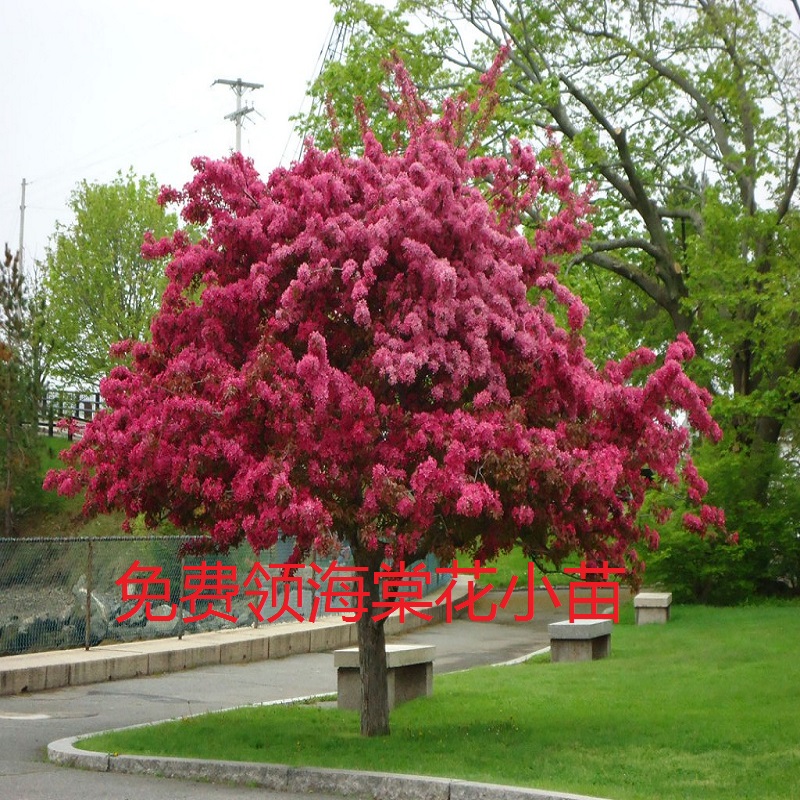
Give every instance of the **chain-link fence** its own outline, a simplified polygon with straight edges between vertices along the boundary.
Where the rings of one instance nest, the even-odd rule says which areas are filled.
[[[18,539],[0,538],[0,655],[66,648],[174,636],[233,627],[315,619],[325,613],[345,611],[357,601],[348,551],[331,558],[306,559],[301,569],[288,568],[294,544],[287,540],[256,556],[247,544],[222,555],[181,557],[179,551],[187,536],[144,537],[117,536],[113,537],[37,538]],[[426,575],[426,590],[448,583],[448,576],[435,572],[439,563],[431,556],[416,568]]]

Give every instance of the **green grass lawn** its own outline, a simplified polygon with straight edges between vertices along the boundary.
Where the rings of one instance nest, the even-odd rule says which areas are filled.
[[[119,512],[87,519],[80,515],[84,500],[83,493],[73,498],[60,497],[53,491],[45,491],[40,487],[48,470],[65,468],[59,457],[60,452],[70,447],[71,443],[63,436],[50,437],[42,435],[39,439],[39,474],[18,501],[19,507],[26,509],[18,521],[20,538],[42,537],[103,536],[117,536],[122,534],[123,514]]]
[[[745,798],[800,798],[800,604],[732,608],[677,607],[668,626],[633,626],[631,607],[623,608],[623,621],[613,630],[611,658],[591,663],[551,664],[545,658],[514,667],[483,668],[436,678],[434,696],[410,702],[392,712],[390,738],[361,739],[357,713],[308,705],[241,709],[95,737],[81,742],[80,747],[101,751],[241,760],[433,775],[598,795],[611,798],[727,800]]]
[[[516,588],[525,588],[528,583],[528,566],[529,560],[523,553],[521,547],[516,547],[509,552],[501,554],[482,565],[497,570],[494,574],[488,575],[480,582],[490,584],[498,589],[504,589],[508,587],[513,575],[518,577]],[[556,571],[552,564],[545,564],[548,580],[555,586],[565,586],[572,582],[582,580],[575,573],[563,573],[563,568],[572,568],[579,567],[581,563],[579,558],[575,556],[567,560],[562,566],[562,571]],[[535,572],[535,584],[540,588],[544,586],[542,580],[543,572],[536,567]],[[469,566],[471,562],[467,557],[461,556],[458,560],[460,566]]]

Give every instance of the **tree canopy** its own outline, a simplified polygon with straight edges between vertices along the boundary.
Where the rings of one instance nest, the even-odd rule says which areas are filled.
[[[72,192],[69,205],[75,219],[68,225],[58,224],[47,251],[44,266],[44,278],[48,304],[48,336],[53,348],[50,356],[52,377],[64,384],[80,388],[95,385],[114,363],[109,356],[110,345],[124,339],[145,339],[148,335],[151,318],[157,310],[165,282],[162,263],[144,259],[140,251],[145,233],[149,231],[160,237],[175,229],[177,218],[157,203],[159,185],[154,177],[138,177],[129,171],[108,184],[83,182]]]
[[[19,517],[24,510],[25,501],[38,491],[39,465],[37,436],[38,430],[38,402],[41,396],[41,328],[43,308],[42,298],[26,278],[18,253],[13,255],[6,244],[3,259],[0,263],[0,508],[3,514],[3,528],[5,537],[14,534]]]
[[[432,97],[456,83],[474,92],[478,77],[500,47],[509,47],[509,63],[499,84],[500,108],[482,143],[487,152],[503,152],[509,133],[545,144],[548,131],[559,139],[574,178],[595,183],[593,231],[581,250],[563,260],[562,278],[593,310],[584,330],[592,356],[618,355],[642,343],[660,350],[679,332],[687,333],[701,356],[690,366],[691,375],[714,394],[714,416],[724,426],[730,461],[747,474],[740,486],[722,480],[717,496],[726,504],[743,499],[770,513],[771,524],[757,524],[758,513],[735,520],[753,544],[751,582],[767,573],[779,581],[786,577],[782,546],[773,539],[776,506],[784,508],[781,537],[789,542],[798,536],[797,521],[789,495],[797,490],[796,449],[800,394],[800,341],[797,311],[800,222],[797,205],[800,152],[800,45],[787,20],[765,12],[755,0],[590,0],[580,3],[555,0],[434,0],[402,0],[388,7],[350,0],[338,0],[340,17],[355,26],[342,63],[329,65],[311,91],[331,98],[347,145],[358,127],[347,92],[368,65],[380,64],[394,48],[416,69]],[[396,133],[379,92],[364,90],[370,116],[386,142]],[[523,214],[522,223],[536,230],[537,218]]]
[[[309,148],[301,161],[262,180],[240,153],[223,161],[195,160],[196,177],[181,191],[165,190],[162,200],[181,202],[185,221],[207,227],[207,237],[194,244],[180,231],[145,248],[151,257],[169,257],[168,282],[149,342],[123,343],[116,352],[130,358],[100,384],[109,410],[99,413],[67,455],[68,468],[48,475],[47,486],[72,495],[85,487],[87,512],[121,510],[154,526],[165,516],[178,526],[204,533],[203,543],[223,549],[246,538],[256,550],[271,546],[280,535],[294,537],[298,556],[345,542],[366,574],[367,608],[378,598],[374,577],[382,565],[434,553],[446,562],[463,550],[483,559],[520,542],[529,557],[560,561],[571,552],[625,566],[634,582],[641,564],[635,547],[658,537],[637,515],[654,477],[686,490],[695,509],[684,521],[696,533],[724,529],[723,512],[701,502],[707,487],[687,454],[692,429],[715,440],[721,433],[706,410],[711,396],[688,379],[681,365],[692,356],[692,345],[683,333],[660,361],[646,348],[597,369],[586,356],[581,331],[587,308],[557,281],[555,257],[578,251],[589,232],[587,195],[573,193],[570,175],[557,151],[541,163],[530,149],[512,141],[509,158],[471,156],[467,146],[490,103],[500,64],[494,63],[475,102],[464,96],[447,100],[435,119],[400,65],[393,66],[401,99],[392,108],[408,129],[406,142],[391,150],[382,147],[365,123],[363,156]],[[358,622],[364,700],[362,733],[388,733],[383,622],[365,614]],[[532,242],[518,231],[520,214],[547,208]],[[559,327],[553,309],[560,308],[568,325]]]

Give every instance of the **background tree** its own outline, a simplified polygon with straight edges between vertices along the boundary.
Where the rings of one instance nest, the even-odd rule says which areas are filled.
[[[640,349],[598,371],[586,357],[580,332],[586,308],[557,281],[552,257],[577,250],[588,231],[585,196],[574,195],[563,161],[539,164],[532,151],[513,143],[510,159],[470,157],[466,146],[491,103],[498,65],[485,78],[484,96],[447,101],[434,122],[401,67],[394,66],[401,99],[393,110],[408,127],[407,144],[386,152],[366,128],[362,157],[311,149],[292,168],[275,170],[265,184],[239,153],[224,162],[196,161],[196,178],[182,191],[164,195],[183,202],[186,221],[208,226],[207,238],[193,246],[181,232],[148,248],[154,257],[169,255],[168,284],[150,343],[127,344],[131,365],[118,367],[100,384],[109,410],[98,415],[67,457],[70,468],[48,475],[47,486],[69,494],[86,487],[86,511],[106,512],[116,507],[154,527],[164,515],[175,525],[207,534],[196,545],[224,549],[246,538],[257,551],[288,535],[296,541],[295,559],[345,541],[364,577],[366,613],[357,622],[362,683],[362,734],[389,733],[383,619],[375,619],[380,593],[376,578],[384,562],[396,567],[432,552],[447,564],[460,551],[482,560],[520,543],[530,559],[560,561],[572,552],[626,566],[634,583],[641,565],[636,547],[657,535],[637,517],[652,475],[684,489],[697,507],[684,521],[695,533],[724,525],[721,511],[700,504],[706,487],[686,454],[691,434],[673,416],[682,412],[696,430],[717,439],[719,430],[707,413],[708,395],[689,380],[680,366],[693,350],[683,334],[656,369],[654,353]],[[543,211],[533,243],[516,231],[523,208]],[[568,328],[559,328],[547,305],[562,308]],[[647,374],[636,387],[628,382],[635,369]],[[474,184],[492,186],[490,204]]]
[[[397,94],[393,85],[387,85],[385,62],[395,50],[402,48],[404,64],[429,102],[450,94],[447,88],[454,77],[436,53],[430,53],[410,34],[408,23],[402,15],[385,7],[354,0],[346,3],[339,3],[335,22],[346,37],[347,57],[344,63],[331,58],[308,90],[311,106],[309,112],[294,119],[300,137],[311,136],[319,149],[328,149],[334,145],[347,151],[359,151],[362,145],[362,125],[354,113],[353,100],[360,97],[372,132],[384,146],[391,146],[394,137],[404,133],[403,125],[390,111],[386,101],[390,94]],[[433,35],[443,34],[447,38],[439,43],[439,50],[451,41],[447,31],[429,31]],[[336,115],[335,124],[331,125],[331,110]],[[362,69],[352,68],[360,61]],[[409,41],[415,41],[415,45],[409,48]]]
[[[4,536],[13,535],[18,517],[24,510],[25,502],[38,477],[38,417],[41,383],[37,360],[39,355],[38,340],[41,310],[40,299],[30,289],[20,265],[19,253],[13,255],[6,244],[3,260],[0,264],[0,506],[2,510]]]
[[[176,218],[157,203],[158,185],[154,177],[138,177],[131,172],[107,184],[82,182],[72,193],[69,205],[75,220],[69,225],[59,224],[47,250],[45,261],[45,283],[49,306],[48,338],[53,342],[52,376],[62,384],[78,388],[95,385],[111,367],[109,347],[122,339],[147,339],[151,319],[156,311],[165,283],[162,262],[143,259],[140,250],[145,233],[149,231],[159,238],[176,227]]]
[[[436,75],[436,58],[450,81],[471,85],[500,46],[510,46],[510,64],[500,85],[502,114],[484,141],[489,150],[498,147],[503,130],[541,142],[547,129],[557,132],[574,175],[596,182],[594,231],[582,252],[565,263],[564,280],[588,302],[593,312],[585,331],[592,355],[617,355],[640,343],[661,349],[677,332],[687,332],[700,353],[691,374],[715,394],[714,413],[728,432],[727,451],[746,477],[739,488],[727,482],[731,506],[741,495],[763,510],[782,506],[785,526],[798,528],[781,486],[797,485],[791,430],[800,399],[800,327],[797,316],[799,243],[797,206],[800,145],[800,47],[786,20],[765,14],[754,0],[692,0],[688,3],[647,0],[530,1],[401,0],[376,18],[366,3],[339,1],[340,13],[361,27],[354,49],[335,69],[340,85],[350,86],[343,76],[385,59],[391,46],[425,64],[426,75]],[[764,569],[776,579],[781,548],[751,515],[731,520],[761,555],[751,561],[750,590]],[[322,75],[317,86],[331,92],[344,131],[351,101]],[[537,219],[528,218],[529,229],[536,230]]]

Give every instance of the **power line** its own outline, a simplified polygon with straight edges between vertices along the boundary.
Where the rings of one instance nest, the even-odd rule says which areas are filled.
[[[335,14],[325,40],[321,48],[316,62],[312,79],[308,84],[309,88],[298,110],[297,117],[301,115],[309,92],[314,83],[318,79],[329,63],[341,62],[354,29],[355,25],[352,19],[342,20]],[[312,101],[308,117],[313,118],[320,110],[321,101],[317,98]],[[305,138],[301,136],[301,140],[297,145],[294,156],[296,160],[302,157],[305,147]],[[281,163],[283,162],[290,144],[294,136],[294,130],[289,135],[281,157]]]

